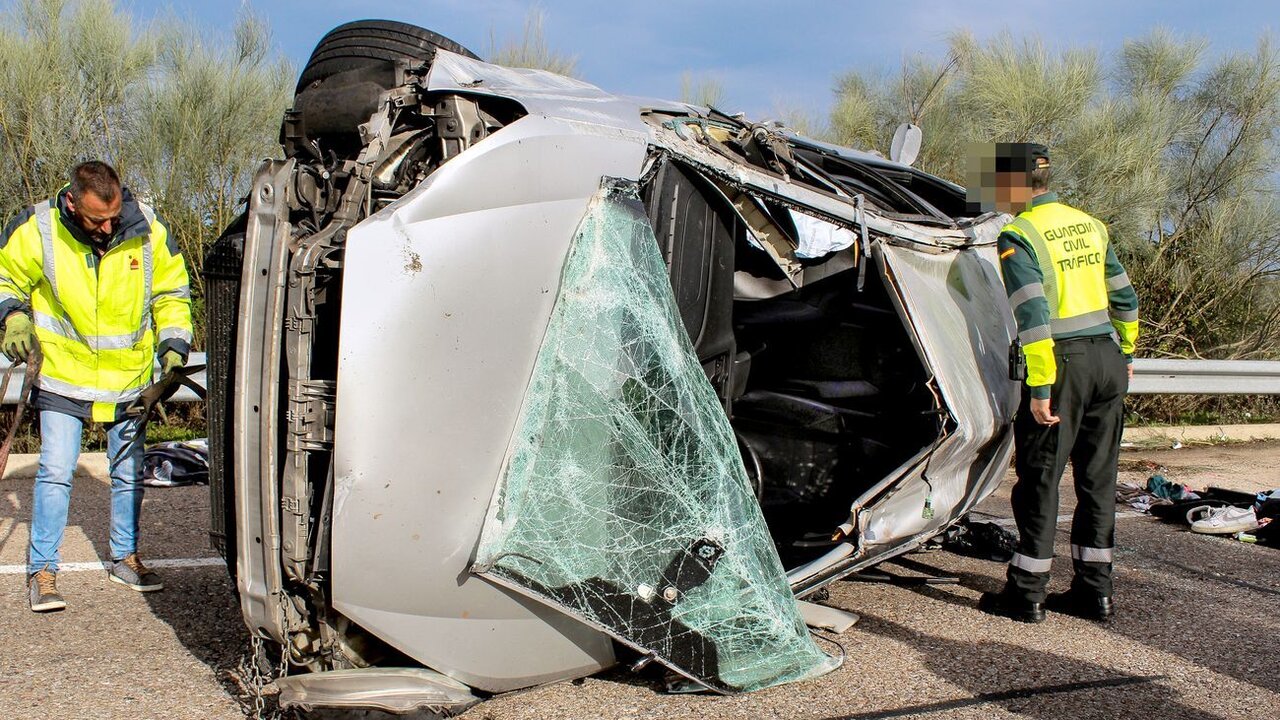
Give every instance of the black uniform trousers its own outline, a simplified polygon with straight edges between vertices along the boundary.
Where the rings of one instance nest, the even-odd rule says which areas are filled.
[[[1123,402],[1128,386],[1126,359],[1111,336],[1092,336],[1054,342],[1057,377],[1051,391],[1053,413],[1062,419],[1054,427],[1037,424],[1029,409],[1030,394],[1025,385],[1015,423],[1017,481],[1012,491],[1012,507],[1020,537],[1018,550],[1008,568],[1008,591],[1036,603],[1044,601],[1054,546],[1059,500],[1059,482],[1069,459],[1072,463],[1077,504],[1072,523],[1071,539],[1074,570],[1073,590],[1111,597],[1118,453],[1123,425]]]

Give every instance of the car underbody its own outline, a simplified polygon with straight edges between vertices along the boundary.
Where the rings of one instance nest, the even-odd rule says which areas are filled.
[[[696,686],[733,693],[825,672],[784,628],[797,665],[760,667],[749,656],[784,655],[777,637],[743,649],[744,630],[687,620],[696,597],[721,592],[789,604],[833,581],[910,550],[953,524],[1001,482],[1010,457],[1016,393],[1005,363],[1013,326],[993,254],[1001,216],[967,214],[962,190],[918,170],[700,107],[614,96],[575,79],[491,65],[437,44],[427,61],[395,63],[392,80],[368,87],[357,70],[315,81],[301,92],[281,131],[286,159],[266,161],[253,181],[246,214],[217,242],[207,262],[213,534],[232,568],[250,631],[285,648],[295,675],[282,682],[287,700],[300,707],[372,706],[389,712],[448,711],[493,693],[589,674],[615,664],[621,651],[662,662]],[[720,577],[741,567],[738,585],[717,590]]]

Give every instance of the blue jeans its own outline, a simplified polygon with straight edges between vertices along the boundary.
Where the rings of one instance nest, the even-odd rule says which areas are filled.
[[[84,421],[71,415],[48,410],[40,412],[41,450],[33,495],[28,574],[47,568],[56,573],[60,557],[59,550],[67,520],[73,474],[78,461]],[[107,445],[111,479],[111,517],[110,540],[111,560],[119,560],[136,551],[139,513],[143,497],[142,470],[145,438],[133,446],[127,456],[113,462],[138,431],[140,420],[128,419],[107,426]]]

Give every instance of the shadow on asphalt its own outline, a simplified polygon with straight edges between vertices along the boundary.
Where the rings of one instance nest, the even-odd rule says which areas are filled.
[[[1125,603],[1120,614],[1106,629],[1161,652],[1173,654],[1213,671],[1273,692],[1280,672],[1280,660],[1274,652],[1274,639],[1280,630],[1280,616],[1275,612],[1280,594],[1276,579],[1280,577],[1280,550],[1241,543],[1225,538],[1206,538],[1174,526],[1154,522],[1133,527],[1122,541],[1126,551],[1118,560],[1117,595]],[[1125,572],[1126,564],[1135,572]]]
[[[109,559],[110,491],[108,486],[94,478],[88,476],[91,470],[81,462],[73,475],[70,506],[68,512],[67,529],[79,527],[88,539],[98,557],[104,560]],[[13,562],[27,563],[28,557],[28,532],[16,533],[18,526],[30,527],[34,478],[31,474],[23,473],[22,475],[5,477],[0,487],[7,496],[0,504],[0,519],[11,518],[7,531],[0,538],[0,551]],[[22,547],[10,547],[19,542]]]
[[[234,699],[240,695],[240,689],[231,675],[248,649],[249,639],[228,573],[222,565],[190,568],[164,568],[157,571],[165,584],[164,591],[142,594],[152,614],[171,628],[176,639],[191,656],[210,668],[223,690]],[[79,527],[101,561],[110,563],[112,554],[109,543],[111,495],[109,484],[90,478],[77,476],[73,480],[72,495],[67,528]],[[171,557],[176,552],[155,531],[155,523],[174,522],[156,501],[163,503],[164,491],[147,488],[139,535],[139,550],[144,560],[160,557]],[[33,480],[26,480],[21,496],[25,513],[29,514]],[[191,522],[205,521],[203,515]],[[175,549],[180,557],[183,553],[181,549]]]
[[[1120,553],[1117,560],[1116,595],[1120,610],[1116,618],[1101,627],[1109,632],[1265,690],[1273,690],[1280,666],[1268,645],[1279,629],[1276,615],[1264,610],[1275,605],[1280,589],[1263,584],[1269,579],[1280,578],[1280,550],[1195,535],[1178,526],[1155,522],[1127,522],[1118,537]],[[952,592],[953,585],[903,587],[920,596],[977,612],[975,602],[970,596]],[[942,570],[938,573],[958,577],[960,586],[976,592],[997,591],[1003,586],[1003,577],[960,570]],[[1069,560],[1059,557],[1054,564],[1052,589],[1065,589],[1073,570]],[[1194,615],[1178,609],[1195,608]]]
[[[239,698],[241,689],[231,675],[249,648],[249,638],[227,570],[219,565],[190,568],[165,568],[158,570],[166,586],[162,592],[142,594],[151,613],[169,627],[178,641],[192,657],[209,667],[226,693],[233,698]],[[82,532],[98,561],[109,562],[112,556],[109,544],[111,495],[109,485],[88,475],[92,471],[81,463],[73,477],[71,498],[63,544],[63,562],[88,559],[81,554],[67,558],[67,536]],[[0,481],[0,520],[11,520],[0,537],[0,550],[8,562],[26,564],[28,556],[28,527],[30,522],[34,479],[26,473],[17,477],[7,477]],[[152,507],[144,504],[140,548],[144,558],[169,557],[175,551],[154,531],[156,522],[173,522],[173,519],[157,516],[148,528]],[[192,522],[205,521],[203,515]]]
[[[249,638],[229,575],[223,566],[189,568],[165,568],[158,571],[166,585],[164,591],[142,594],[153,614],[171,628],[176,638],[193,657],[211,668],[223,689],[236,698],[240,689],[230,675],[248,649]],[[74,476],[67,528],[79,527],[89,541],[97,557],[104,562],[110,562],[112,553],[109,546],[111,493],[109,485],[91,478]],[[144,558],[168,556],[167,548],[157,547],[159,539],[148,537],[147,506],[143,506],[143,527],[140,531],[139,548]],[[19,501],[28,522],[33,481],[22,482],[26,489],[19,492]]]
[[[959,584],[925,585],[903,585],[902,588],[927,598],[962,608],[975,609],[975,602],[972,598],[952,592],[952,588],[961,587],[979,592],[998,591],[1003,585],[1003,578],[981,573],[954,569],[939,569],[927,563],[929,557],[935,553],[904,556],[901,564],[918,573],[929,575],[941,575],[959,578]],[[993,562],[991,566],[1000,568],[1003,575],[1003,565]]]
[[[1152,716],[1172,720],[1212,720],[1215,716],[1177,702],[1176,693],[1158,683],[1164,676],[1117,675],[1114,671],[1100,666],[999,641],[963,642],[923,634],[893,622],[864,613],[858,629],[910,645],[917,650],[928,670],[944,681],[964,687],[973,694],[972,698],[921,704],[885,711],[874,711],[843,716],[829,720],[879,720],[944,712],[991,703],[1017,715],[1044,720],[1078,720],[1083,717],[1125,717],[1136,708],[1148,708]],[[1069,699],[1056,696],[1071,694]]]
[[[223,567],[203,567],[199,568],[166,568],[161,573],[166,588],[160,592],[148,593],[144,596],[153,614],[171,628],[179,643],[195,658],[209,667],[226,693],[233,698],[240,698],[242,691],[233,676],[242,658],[248,652],[250,639],[227,572]]]

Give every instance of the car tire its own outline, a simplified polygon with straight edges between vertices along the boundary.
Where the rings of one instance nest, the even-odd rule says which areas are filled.
[[[325,148],[344,156],[359,151],[359,127],[376,111],[382,94],[394,86],[396,79],[396,65],[398,61],[429,62],[437,48],[478,59],[474,53],[454,41],[435,32],[405,23],[382,20],[362,20],[341,25],[327,33],[316,46],[300,75],[293,104],[299,129],[308,139],[317,141]]]
[[[361,20],[340,25],[329,32],[320,40],[303,69],[295,92],[300,93],[332,76],[360,69],[374,68],[392,72],[397,60],[429,61],[435,49],[443,49],[475,59],[480,58],[458,43],[440,34],[406,23],[382,20]]]

